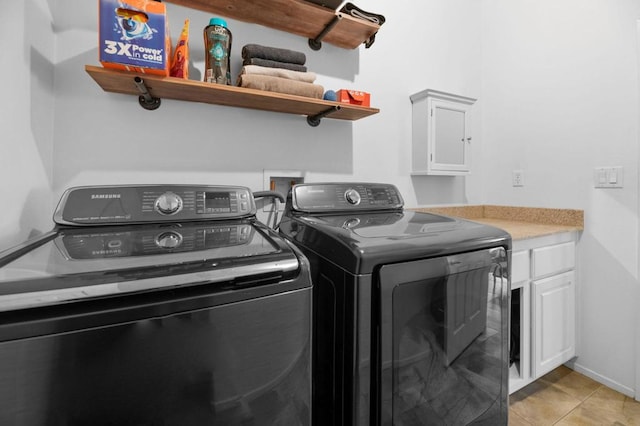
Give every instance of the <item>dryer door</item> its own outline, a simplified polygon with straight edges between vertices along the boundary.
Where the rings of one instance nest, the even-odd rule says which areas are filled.
[[[496,425],[507,424],[508,342],[508,296],[507,253],[503,247],[475,252],[382,266],[379,273],[380,309],[380,333],[378,337],[379,407],[380,424],[397,426],[483,423]]]

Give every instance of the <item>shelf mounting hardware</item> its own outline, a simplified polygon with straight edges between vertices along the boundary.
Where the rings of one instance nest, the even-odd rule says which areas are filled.
[[[134,77],[134,82],[141,94],[138,98],[140,105],[145,109],[150,110],[154,110],[160,107],[161,99],[151,96],[142,78],[138,76]]]
[[[315,127],[317,127],[320,123],[322,118],[323,118],[329,115],[334,112],[340,111],[342,106],[336,105],[328,109],[315,115],[307,117],[307,122],[310,126]]]
[[[311,49],[317,51],[321,49],[322,45],[322,40],[341,19],[342,19],[343,15],[338,12],[334,17],[316,37],[315,39],[309,38],[308,43]]]

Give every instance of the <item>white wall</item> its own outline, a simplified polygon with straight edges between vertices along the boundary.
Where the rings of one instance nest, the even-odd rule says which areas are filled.
[[[638,295],[638,67],[636,22],[640,15],[640,5],[637,1],[569,0],[561,1],[486,0],[483,4],[483,111],[484,167],[483,198],[490,203],[585,209],[585,229],[579,245],[579,326],[577,369],[629,395],[634,395],[636,362],[635,329]],[[598,166],[624,166],[624,189],[594,189],[593,169]],[[515,169],[525,170],[525,187],[511,187],[511,171]]]
[[[51,191],[54,106],[53,85],[54,63],[54,37],[52,32],[49,6],[43,1],[11,2],[3,5],[3,12],[0,16],[0,39],[3,40],[3,65],[0,69],[0,127],[2,131],[0,146],[0,197],[2,201],[0,212],[0,250],[10,247],[51,228]]]
[[[635,399],[640,401],[640,310],[636,309],[636,331],[635,335],[636,347],[636,361],[635,384]],[[639,61],[640,63],[640,19],[637,22],[637,40],[638,42],[636,48]],[[639,116],[640,114],[640,84],[638,90],[638,98]],[[640,225],[638,228],[638,241],[640,247]],[[637,291],[636,300],[640,300],[640,289]],[[637,277],[640,277],[640,262],[639,260],[638,271]],[[640,64],[638,70],[638,81],[640,81]],[[638,153],[639,166],[640,168],[640,148]],[[640,133],[639,135],[639,147],[640,145]],[[640,253],[638,253],[638,257],[640,258]],[[640,176],[638,176],[639,180],[640,183]]]

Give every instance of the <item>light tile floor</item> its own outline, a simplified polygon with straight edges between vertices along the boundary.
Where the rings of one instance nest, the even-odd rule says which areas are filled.
[[[640,403],[593,380],[564,366],[561,366],[534,382],[510,395],[509,426],[553,425],[568,426],[580,425],[589,426],[593,425],[640,426]]]

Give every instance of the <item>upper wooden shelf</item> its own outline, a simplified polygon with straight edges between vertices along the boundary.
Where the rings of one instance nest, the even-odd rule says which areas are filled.
[[[301,0],[164,0],[167,2],[207,12],[213,14],[217,14],[241,21],[257,24],[306,37],[312,40],[318,37],[336,17],[340,18],[321,40],[345,49],[354,49],[366,41],[377,32],[380,26],[376,24],[349,16],[342,13]]]
[[[218,84],[168,77],[154,76],[147,74],[108,69],[98,66],[85,65],[85,70],[105,92],[109,92],[141,96],[141,91],[135,81],[136,77],[142,80],[151,96],[159,99],[163,98],[228,106],[284,113],[304,115],[308,117],[315,117],[327,113],[326,118],[348,120],[354,121],[378,113],[379,109],[322,100],[318,99]]]

